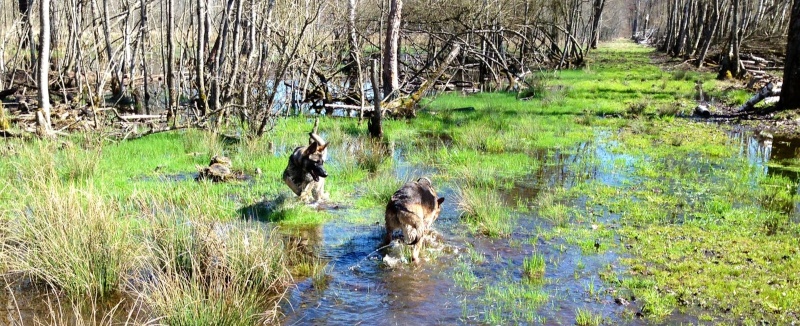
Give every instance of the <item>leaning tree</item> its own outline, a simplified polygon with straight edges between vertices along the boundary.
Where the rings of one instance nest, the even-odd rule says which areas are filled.
[[[791,109],[800,108],[800,0],[794,0],[791,18],[787,45],[783,87],[781,92],[780,107],[784,109]]]

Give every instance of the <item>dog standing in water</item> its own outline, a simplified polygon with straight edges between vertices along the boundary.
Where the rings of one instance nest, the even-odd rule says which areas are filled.
[[[324,190],[325,179],[328,175],[324,168],[324,163],[327,158],[327,148],[328,144],[317,134],[318,121],[315,120],[313,130],[309,134],[310,138],[308,146],[297,147],[289,158],[289,162],[283,174],[283,180],[301,200],[308,202],[317,202],[328,199],[328,195]]]
[[[384,245],[390,244],[393,232],[398,229],[402,230],[406,244],[413,246],[412,253],[412,261],[419,262],[419,252],[424,242],[423,240],[434,221],[438,218],[444,198],[438,197],[429,179],[424,177],[407,183],[394,193],[386,207],[385,218],[386,233],[384,237]]]

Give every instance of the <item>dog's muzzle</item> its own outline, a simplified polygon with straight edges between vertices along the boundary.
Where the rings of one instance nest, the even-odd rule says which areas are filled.
[[[316,167],[312,168],[310,172],[314,181],[317,182],[319,181],[320,177],[325,178],[328,176],[326,172],[323,167],[319,166],[314,166]]]

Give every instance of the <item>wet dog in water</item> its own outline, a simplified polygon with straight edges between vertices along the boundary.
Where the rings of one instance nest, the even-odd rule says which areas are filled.
[[[413,246],[412,253],[412,260],[418,263],[420,250],[423,244],[423,239],[433,223],[439,216],[444,198],[438,197],[429,178],[422,178],[407,183],[394,193],[386,207],[385,218],[386,233],[384,237],[384,246],[391,242],[393,232],[398,229],[402,230],[406,244]]]
[[[297,147],[289,158],[288,164],[283,174],[283,180],[301,200],[317,202],[328,198],[327,194],[324,190],[324,185],[325,179],[328,175],[324,168],[324,163],[327,157],[327,144],[317,133],[317,128],[318,124],[316,120],[311,134],[309,133],[310,138],[308,146]]]

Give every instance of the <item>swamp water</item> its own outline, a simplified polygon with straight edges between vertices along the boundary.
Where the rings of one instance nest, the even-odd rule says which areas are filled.
[[[455,198],[456,190],[453,184],[435,183],[441,196],[447,197],[441,215],[434,226],[441,233],[446,250],[423,250],[423,263],[389,267],[381,261],[384,251],[377,251],[383,232],[383,208],[366,211],[377,221],[372,226],[333,221],[312,230],[309,240],[318,255],[328,262],[328,281],[323,287],[315,287],[311,280],[302,281],[290,294],[284,307],[286,325],[325,324],[360,325],[487,324],[574,324],[579,315],[586,312],[608,324],[649,324],[654,323],[640,317],[643,304],[614,284],[626,268],[620,265],[620,242],[618,238],[598,240],[593,247],[553,238],[546,233],[555,223],[539,216],[533,202],[542,194],[557,188],[569,188],[582,182],[596,182],[616,188],[632,177],[635,158],[615,152],[608,133],[600,133],[595,140],[568,150],[542,151],[535,155],[542,165],[511,188],[501,192],[502,200],[510,206],[526,201],[528,208],[515,213],[516,224],[510,236],[494,239],[469,231],[460,218]],[[739,154],[764,173],[787,174],[785,170],[768,166],[777,154],[782,159],[797,157],[798,143],[787,141],[768,141],[748,130],[736,129],[729,132],[731,143],[741,148]],[[657,324],[707,323],[698,317],[705,312],[701,308],[690,308],[675,311]],[[521,266],[534,253],[543,256],[546,266],[543,278],[536,280],[528,279]],[[424,175],[402,160],[402,155],[395,155],[397,174],[401,180]],[[596,220],[607,228],[618,228],[618,214],[605,213]],[[587,207],[585,198],[579,198],[568,205]],[[353,212],[345,210],[334,213],[343,217]],[[798,173],[791,173],[791,180],[798,180]],[[588,231],[593,232],[596,225],[590,224]]]

